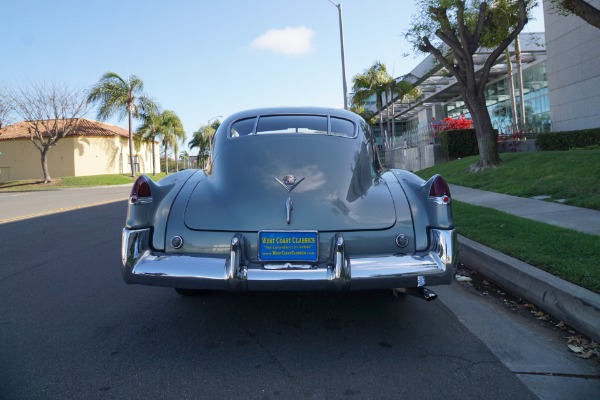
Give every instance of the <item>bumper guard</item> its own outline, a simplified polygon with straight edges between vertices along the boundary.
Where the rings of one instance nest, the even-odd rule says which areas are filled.
[[[150,247],[150,229],[129,230],[125,227],[122,234],[122,269],[124,280],[128,283],[194,289],[239,291],[282,290],[359,290],[422,287],[426,285],[451,284],[457,255],[457,236],[455,230],[430,229],[430,250],[409,255],[389,255],[365,257],[349,257],[345,250],[343,234],[337,233],[332,240],[332,254],[328,262],[300,266],[289,263],[267,265],[251,262],[244,257],[244,236],[237,232],[231,239],[228,258],[201,257],[152,251]]]

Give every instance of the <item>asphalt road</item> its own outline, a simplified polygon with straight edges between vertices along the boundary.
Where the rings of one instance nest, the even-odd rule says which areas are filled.
[[[131,189],[131,185],[118,185],[115,186],[77,188],[43,191],[21,192],[4,192],[0,193],[0,224],[35,217],[73,210],[107,203],[127,199]]]
[[[171,289],[126,285],[120,277],[120,233],[125,213],[125,203],[119,202],[0,224],[0,399],[175,398],[179,399],[214,398],[306,399],[365,398],[475,399],[531,399],[536,397],[441,301],[427,302],[411,297],[396,298],[388,292],[331,294],[323,293],[215,293],[195,298],[180,297]]]

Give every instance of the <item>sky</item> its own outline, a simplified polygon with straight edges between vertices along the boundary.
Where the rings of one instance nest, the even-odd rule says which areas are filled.
[[[96,83],[105,72],[113,71],[122,76],[136,75],[143,80],[145,93],[157,101],[162,108],[175,111],[181,119],[189,142],[194,132],[218,115],[220,120],[235,112],[250,108],[274,106],[317,106],[343,108],[343,99],[338,10],[329,0],[197,0],[140,0],[0,0],[0,85],[24,85],[30,82],[53,82],[75,88],[87,88]],[[404,34],[416,12],[416,1],[396,0],[344,0],[342,4],[347,84],[349,92],[353,76],[364,71],[376,61],[382,61],[394,77],[408,73],[423,59],[423,55],[413,55]],[[540,5],[534,12],[534,19],[525,27],[524,32],[544,32],[542,9]],[[126,127],[128,121],[112,119],[107,122]],[[96,119],[96,110],[92,109],[85,117]]]

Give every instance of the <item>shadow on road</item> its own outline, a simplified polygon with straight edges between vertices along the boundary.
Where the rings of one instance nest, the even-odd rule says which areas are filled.
[[[531,393],[438,301],[428,303],[412,297],[395,297],[389,292],[311,293],[209,293],[199,297],[180,297],[173,289],[125,285],[120,274],[120,234],[125,215],[125,204],[114,203],[0,225],[0,235],[10,239],[1,241],[2,267],[0,271],[0,361],[0,397],[5,398],[308,398],[395,398],[435,393],[427,398],[496,398],[499,392],[506,398],[526,399]]]

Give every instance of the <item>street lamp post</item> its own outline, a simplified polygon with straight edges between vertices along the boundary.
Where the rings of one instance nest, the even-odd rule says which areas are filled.
[[[342,70],[343,90],[344,105],[344,109],[348,110],[347,90],[346,77],[345,60],[344,41],[343,30],[343,26],[342,9],[341,2],[337,4],[331,0],[327,0],[332,4],[338,8],[339,18],[340,39],[341,53]]]

